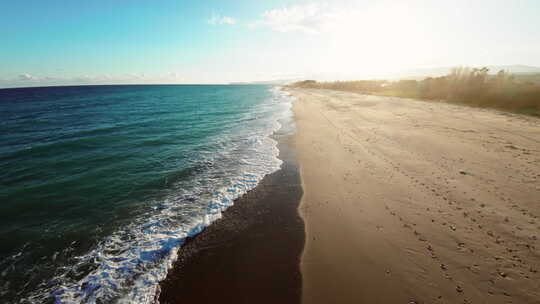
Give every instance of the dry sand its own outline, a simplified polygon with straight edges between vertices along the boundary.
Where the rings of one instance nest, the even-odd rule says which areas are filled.
[[[301,263],[304,303],[540,303],[540,119],[440,103],[434,103],[323,90],[288,89],[298,100],[294,106],[297,128],[296,147],[304,191],[300,211],[306,226],[306,243]]]

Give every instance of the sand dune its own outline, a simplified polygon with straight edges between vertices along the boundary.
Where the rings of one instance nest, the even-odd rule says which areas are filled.
[[[306,242],[301,265],[303,276],[303,303],[540,303],[540,119],[440,103],[433,103],[322,90],[288,89],[298,100],[294,106],[297,127],[296,146],[304,190],[301,213],[306,225]]]

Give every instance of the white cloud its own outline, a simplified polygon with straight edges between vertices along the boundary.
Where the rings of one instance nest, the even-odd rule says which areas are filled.
[[[30,74],[24,73],[25,74],[20,74],[18,77],[19,80],[31,80],[36,78],[34,76]]]
[[[211,18],[207,20],[208,24],[215,25],[232,25],[236,24],[236,20],[235,19],[231,17],[214,14]]]
[[[407,7],[403,5],[397,5],[377,4],[369,6],[355,5],[346,5],[342,3],[334,2],[330,3],[321,2],[277,8],[266,11],[261,14],[259,19],[249,26],[253,28],[263,27],[280,32],[301,32],[311,34],[328,34],[343,33],[352,34],[356,33],[360,34],[380,32],[381,27],[385,32],[399,31],[400,27],[407,26],[413,21],[412,17],[408,18],[402,13],[406,11]],[[354,38],[353,34],[350,38]]]
[[[0,78],[0,88],[9,87],[63,85],[76,85],[99,84],[170,84],[183,83],[190,80],[178,72],[172,71],[155,74],[136,73],[116,74],[85,74],[69,76],[47,75],[37,76],[26,73],[5,78]]]
[[[297,5],[273,9],[262,13],[259,20],[249,26],[254,27],[267,27],[275,31],[284,32],[289,32],[298,31],[313,34],[319,33],[323,30],[327,23],[332,21],[332,19],[335,14],[329,11],[329,6],[324,3],[310,3],[312,4]]]

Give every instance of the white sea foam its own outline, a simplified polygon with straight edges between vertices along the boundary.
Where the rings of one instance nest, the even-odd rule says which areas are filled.
[[[173,186],[165,200],[154,203],[152,210],[129,225],[111,235],[90,252],[77,258],[77,263],[61,271],[51,284],[41,289],[39,293],[27,298],[29,302],[39,303],[52,295],[56,303],[155,303],[160,281],[166,277],[168,271],[177,257],[177,251],[185,241],[186,237],[196,235],[213,222],[221,217],[224,210],[233,205],[234,200],[256,186],[264,176],[279,169],[282,163],[278,156],[277,142],[271,137],[281,126],[280,121],[291,121],[292,114],[291,109],[292,97],[276,86],[272,91],[272,97],[256,108],[248,123],[239,125],[239,129],[232,129],[222,138],[216,139],[216,143],[224,146],[218,153],[210,153],[201,156],[208,165],[208,170],[203,170],[189,181],[190,185],[183,183]],[[82,278],[74,279],[73,273],[83,273]]]

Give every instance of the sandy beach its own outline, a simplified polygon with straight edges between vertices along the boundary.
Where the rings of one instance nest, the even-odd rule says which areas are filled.
[[[540,303],[540,176],[540,120],[536,118],[435,102],[427,102],[314,89],[288,89],[297,99],[294,108],[297,130],[295,142],[304,191],[300,211],[306,227],[306,243],[301,259],[302,303]]]

